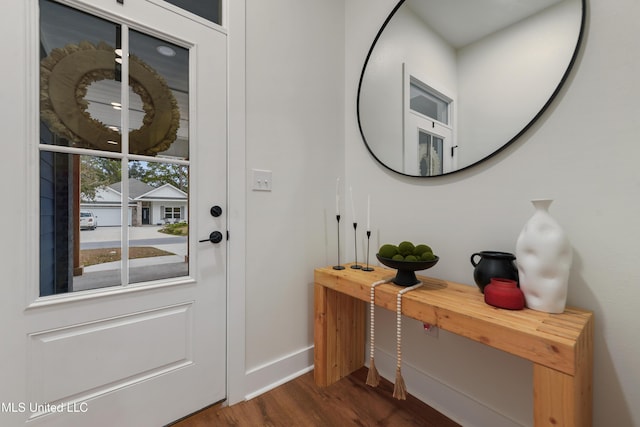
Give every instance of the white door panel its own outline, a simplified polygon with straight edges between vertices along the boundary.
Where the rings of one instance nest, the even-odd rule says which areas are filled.
[[[24,6],[11,11],[9,29],[27,37],[16,42],[19,50],[13,69],[2,81],[3,95],[18,99],[26,116],[3,122],[6,134],[20,148],[5,150],[0,158],[0,179],[12,186],[5,194],[20,194],[6,235],[15,245],[2,245],[2,266],[6,270],[0,314],[2,325],[2,376],[0,380],[0,426],[156,426],[163,425],[225,398],[226,314],[226,239],[219,243],[199,242],[216,229],[226,234],[226,77],[226,34],[211,25],[203,25],[151,2],[125,1],[123,5],[110,1],[67,2],[75,7],[189,49],[189,160],[183,161],[189,168],[189,197],[188,276],[40,297],[39,236],[38,83],[38,0],[27,0]],[[223,214],[215,218],[209,213],[212,205],[221,205]],[[73,151],[63,146],[60,150],[71,155]]]

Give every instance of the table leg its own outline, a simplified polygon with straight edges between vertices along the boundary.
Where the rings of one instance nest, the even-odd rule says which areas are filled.
[[[578,371],[575,377],[541,365],[534,364],[533,380],[534,392],[534,426],[588,427],[592,425],[592,404],[591,373]]]
[[[365,302],[317,284],[314,284],[314,310],[315,314],[314,335],[314,378],[317,386],[327,386],[340,379],[350,374],[364,365],[364,359],[366,324],[366,306]]]

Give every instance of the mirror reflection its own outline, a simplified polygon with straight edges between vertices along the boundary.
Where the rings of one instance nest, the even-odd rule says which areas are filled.
[[[389,169],[405,175],[427,177],[451,173],[471,166],[499,151],[522,134],[545,109],[558,91],[573,63],[582,34],[584,5],[582,0],[535,0],[524,2],[505,2],[501,0],[406,0],[399,3],[384,24],[372,46],[362,71],[358,96],[358,121],[365,144],[376,159]]]

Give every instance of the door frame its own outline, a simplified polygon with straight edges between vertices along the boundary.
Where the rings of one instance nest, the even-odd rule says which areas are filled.
[[[228,79],[228,145],[227,149],[228,163],[228,213],[227,217],[229,233],[227,265],[227,297],[228,301],[227,312],[227,404],[232,405],[245,400],[246,394],[245,337],[246,333],[245,306],[246,271],[246,200],[247,182],[246,149],[246,22],[246,0],[224,0],[223,7],[226,11],[224,15],[228,29],[228,54],[227,63],[229,68]]]

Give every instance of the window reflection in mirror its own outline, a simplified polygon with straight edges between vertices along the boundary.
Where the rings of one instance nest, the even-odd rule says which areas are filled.
[[[443,170],[442,166],[443,162],[443,139],[435,135],[429,134],[428,132],[420,131],[419,133],[418,150],[418,157],[420,176],[429,176],[442,174]]]
[[[449,109],[450,101],[441,97],[421,82],[413,77],[411,77],[410,88],[410,109],[415,112],[419,113],[445,124],[449,124]]]
[[[404,128],[404,138],[401,149],[404,153],[404,162],[402,169],[406,172],[419,176],[435,176],[451,171],[454,163],[443,156],[445,151],[451,152],[455,144],[456,135],[454,129],[450,122],[451,113],[454,103],[452,99],[432,88],[414,76],[408,74],[405,66],[405,84],[410,88],[404,90],[409,94],[404,104],[403,122]]]

